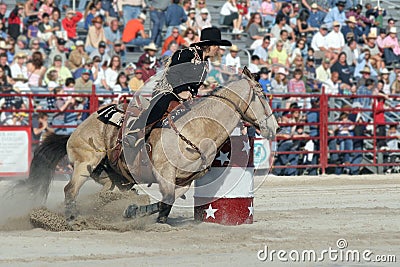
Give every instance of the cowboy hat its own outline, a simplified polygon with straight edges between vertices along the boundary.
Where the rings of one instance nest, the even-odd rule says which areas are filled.
[[[98,23],[102,24],[103,22],[102,18],[100,16],[96,16],[98,17],[93,18],[91,22],[94,24],[94,23]]]
[[[367,37],[367,39],[377,39],[377,38],[376,34],[375,34],[371,32],[370,32]]]
[[[139,13],[141,14],[137,17],[145,21],[147,17],[146,16],[144,13]]]
[[[287,72],[286,72],[285,68],[281,67],[280,66],[277,72],[279,74],[283,74],[287,76]]]
[[[396,35],[397,31],[397,28],[395,27],[390,27],[389,33],[395,33]]]
[[[357,21],[355,17],[356,16],[350,16],[346,21],[346,22],[355,23],[356,25]]]
[[[366,73],[370,74],[371,72],[369,67],[367,66],[366,66],[359,72],[362,73]]]
[[[1,42],[0,40],[0,49],[7,50],[11,48],[11,46],[6,43],[6,42],[2,40]]]
[[[382,74],[390,74],[389,70],[387,68],[383,68],[381,72],[379,73]]]
[[[157,46],[153,43],[148,44],[150,45],[144,46],[144,48],[142,49],[146,50],[150,50],[157,51],[158,50]]]
[[[26,58],[27,56],[27,54],[23,52],[18,52],[15,56],[15,58]]]
[[[200,40],[199,42],[193,43],[190,45],[191,47],[196,46],[209,46],[213,45],[220,46],[232,46],[232,44],[230,41],[221,39],[221,33],[219,29],[215,27],[209,27],[211,28],[206,28],[201,31],[201,35]]]
[[[315,3],[314,2],[311,6],[311,9],[317,9],[318,7],[319,6]]]
[[[13,77],[13,80],[16,81],[20,81],[24,83],[28,81],[28,78],[24,77],[23,74],[18,74],[17,77]]]
[[[239,50],[238,46],[236,45],[232,45],[229,50],[232,52],[238,52]]]

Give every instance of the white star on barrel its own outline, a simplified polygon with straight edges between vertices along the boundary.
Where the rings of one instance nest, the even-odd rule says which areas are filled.
[[[250,149],[251,149],[249,140],[246,141],[248,142],[243,141],[243,147],[242,151],[246,151],[247,154],[249,154]]]
[[[219,158],[215,158],[221,162],[221,166],[223,166],[225,162],[228,162],[228,164],[230,160],[228,156],[229,156],[229,152],[225,153],[224,154],[221,150],[218,157]]]
[[[206,214],[206,218],[207,220],[210,216],[211,217],[215,219],[215,212],[219,209],[213,209],[211,203],[208,208],[208,209],[205,210]]]
[[[249,208],[248,206],[249,212],[249,216],[255,215],[254,214],[254,209],[253,204],[252,202]]]

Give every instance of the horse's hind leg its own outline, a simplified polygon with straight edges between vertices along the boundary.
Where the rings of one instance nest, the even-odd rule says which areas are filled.
[[[90,175],[87,167],[87,163],[80,163],[74,162],[74,169],[72,178],[68,184],[64,187],[65,199],[65,215],[68,220],[74,220],[77,216],[78,212],[76,206],[76,198],[82,185],[86,182]]]

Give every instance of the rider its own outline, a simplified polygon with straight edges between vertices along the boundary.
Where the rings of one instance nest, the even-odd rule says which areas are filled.
[[[142,113],[138,119],[130,128],[128,143],[136,147],[143,143],[144,134],[139,134],[145,125],[153,125],[160,121],[169,109],[171,101],[183,102],[197,95],[198,90],[206,78],[208,71],[208,58],[217,54],[219,50],[219,46],[232,46],[230,41],[221,39],[221,33],[219,29],[215,27],[210,28],[206,28],[201,31],[201,37],[199,42],[190,44],[190,47],[178,50],[167,60],[163,76],[156,86],[150,106],[146,111]]]

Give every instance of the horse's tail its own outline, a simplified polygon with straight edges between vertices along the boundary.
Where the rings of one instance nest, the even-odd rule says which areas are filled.
[[[67,142],[70,136],[71,135],[57,135],[52,133],[47,136],[39,147],[35,151],[34,156],[31,162],[29,175],[28,179],[21,182],[18,186],[24,186],[30,190],[30,192],[36,196],[40,195],[45,200],[48,196],[50,185],[54,177],[55,170],[58,163],[67,153]]]

